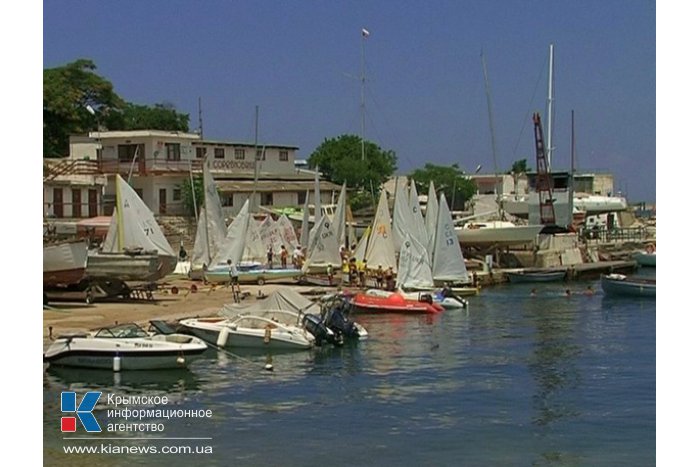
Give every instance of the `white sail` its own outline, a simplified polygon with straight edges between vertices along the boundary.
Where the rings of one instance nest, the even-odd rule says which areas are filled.
[[[227,233],[226,237],[217,254],[212,261],[213,266],[226,264],[230,258],[234,267],[240,263],[243,256],[249,221],[249,200],[247,200],[229,227]]]
[[[410,232],[426,251],[429,251],[429,247],[428,236],[423,216],[420,207],[416,185],[414,180],[411,180],[409,202],[409,206],[412,217],[412,229]]]
[[[103,252],[120,253],[127,249],[142,249],[146,251],[157,250],[158,254],[175,257],[176,255],[156,221],[153,214],[137,194],[120,175],[116,175],[116,181],[117,201],[111,224],[102,249]]]
[[[302,248],[308,248],[309,244],[309,191],[307,190],[305,199],[305,203],[302,224],[300,241]]]
[[[427,249],[431,258],[431,264],[433,264],[435,247],[435,238],[437,230],[437,222],[439,207],[438,199],[436,193],[433,181],[431,180],[430,182],[427,205],[426,207],[425,224],[428,240],[428,248]]]
[[[461,283],[467,282],[468,276],[461,249],[454,227],[452,216],[443,192],[440,197],[435,244],[435,249],[433,257],[433,280]]]
[[[201,268],[203,264],[210,264],[213,257],[215,257],[227,234],[227,229],[221,204],[217,189],[206,161],[203,166],[204,204],[200,212],[197,229],[192,260],[192,266],[195,270]]]
[[[371,231],[371,227],[367,227],[364,231],[362,236],[356,248],[352,253],[354,257],[355,257],[357,261],[363,261],[365,258],[369,239]]]
[[[266,249],[262,242],[260,234],[260,223],[250,214],[249,219],[248,228],[246,234],[245,249],[244,247],[243,261],[254,263],[257,262],[262,263],[266,262]]]
[[[428,259],[428,253],[418,239],[409,233],[407,236],[402,239],[402,246],[400,252],[397,279],[397,283],[399,287],[408,288],[417,288],[434,287],[432,273]]]
[[[336,231],[336,237],[339,245],[345,245],[346,231],[345,233],[346,219],[346,184],[344,183],[341,190],[336,207],[334,216],[332,222],[332,228],[335,233]]]
[[[286,215],[282,214],[278,219],[276,223],[278,231],[281,235],[282,241],[284,245],[288,252],[292,252],[298,244],[296,233],[294,227],[289,219]]]
[[[310,240],[309,255],[308,259],[304,264],[302,271],[305,272],[312,266],[326,266],[329,264],[336,268],[342,265],[339,250],[339,245],[331,222],[326,215],[323,215],[320,222],[314,226],[313,233]]]
[[[277,223],[269,214],[260,225],[260,238],[266,252],[271,246],[274,253],[277,254],[285,243],[283,237],[283,233]]]
[[[400,252],[402,245],[402,240],[407,236],[409,232],[413,232],[412,224],[413,222],[413,217],[408,202],[408,195],[406,189],[403,187],[397,187],[395,198],[393,214],[392,229],[394,248],[394,252]]]
[[[370,235],[366,252],[367,266],[368,269],[376,269],[380,264],[384,270],[391,266],[396,268],[396,258],[394,252],[394,244],[391,227],[391,220],[386,193],[382,189]]]

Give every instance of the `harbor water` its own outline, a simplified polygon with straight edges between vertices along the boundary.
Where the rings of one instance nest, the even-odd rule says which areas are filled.
[[[599,281],[535,285],[515,284],[484,289],[480,295],[470,298],[468,311],[448,310],[439,315],[357,315],[353,318],[368,329],[370,336],[366,341],[285,354],[225,354],[212,349],[186,370],[118,373],[51,367],[44,372],[44,461],[46,465],[167,465],[298,466],[355,465],[367,466],[546,465],[655,465],[656,300],[645,298],[611,298],[603,295]],[[60,430],[60,393],[93,391],[122,396],[168,396],[168,409],[199,411],[210,410],[212,416],[145,420],[164,427],[163,432],[103,432],[74,440]],[[158,453],[66,453],[66,446],[106,445],[156,448]],[[209,446],[210,452],[174,455],[161,452],[163,445]],[[110,422],[104,400],[93,410],[103,428]],[[592,285],[593,296],[585,291]],[[274,371],[264,369],[269,362]]]

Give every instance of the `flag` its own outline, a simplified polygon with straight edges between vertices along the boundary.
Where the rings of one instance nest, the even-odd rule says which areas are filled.
[[[361,31],[363,37],[367,37],[371,34],[370,33],[367,29],[363,28]]]

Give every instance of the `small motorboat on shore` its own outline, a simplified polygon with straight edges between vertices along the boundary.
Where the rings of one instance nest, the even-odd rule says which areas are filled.
[[[410,292],[399,288],[396,292],[401,294],[406,299],[416,301],[427,301],[426,295],[431,300],[433,304],[438,304],[445,309],[464,309],[468,307],[468,301],[455,296],[449,296],[443,293],[442,289],[437,289],[427,292]],[[376,289],[368,289],[365,294],[383,297],[388,297],[395,292],[392,292]]]
[[[428,294],[426,299],[422,301],[407,299],[397,292],[393,292],[388,296],[381,296],[364,293],[357,293],[350,301],[355,312],[362,313],[383,313],[432,314],[444,311],[443,307],[436,303],[432,302],[432,299]]]
[[[609,274],[601,276],[601,285],[603,290],[606,295],[617,296],[627,296],[656,297],[656,280],[647,278],[628,276],[621,274]]]
[[[102,369],[110,369],[114,371],[135,370],[149,370],[183,368],[195,357],[207,351],[207,344],[200,339],[192,336],[180,334],[150,334],[136,324],[130,323],[102,328],[93,333],[60,336],[54,340],[44,354],[44,361],[52,365]]]

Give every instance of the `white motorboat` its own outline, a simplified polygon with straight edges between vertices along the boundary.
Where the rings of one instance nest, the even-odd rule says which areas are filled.
[[[302,327],[299,322],[299,314],[281,310],[271,310],[267,312],[262,312],[258,314],[242,314],[230,319],[223,317],[201,318],[186,319],[178,322],[186,331],[212,344],[226,348],[244,348],[282,350],[309,349],[314,346],[315,336]]]
[[[199,338],[181,334],[150,334],[136,324],[130,323],[103,328],[91,334],[61,336],[54,340],[44,354],[44,361],[52,365],[100,369],[110,369],[114,371],[169,369],[186,367],[193,359],[206,351],[208,345]]]
[[[516,245],[536,242],[537,236],[544,226],[540,224],[534,225],[517,225],[511,222],[505,221],[488,221],[486,222],[471,222],[466,224],[462,227],[456,229],[457,236],[460,244],[464,246],[496,244],[503,245]]]

